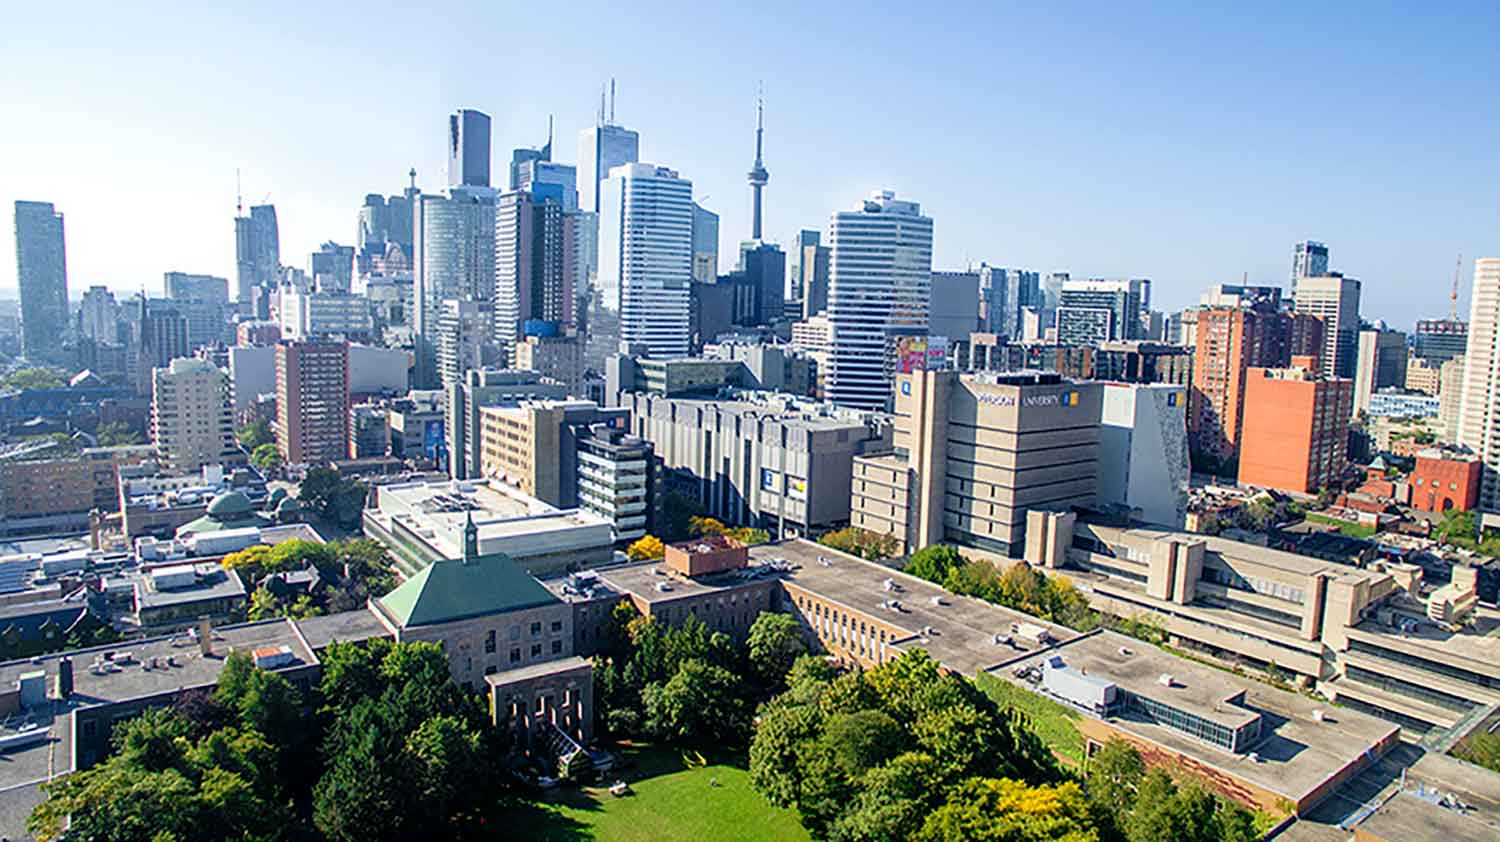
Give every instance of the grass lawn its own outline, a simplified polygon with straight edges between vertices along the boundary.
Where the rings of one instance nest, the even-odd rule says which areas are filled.
[[[705,842],[723,839],[775,842],[809,840],[794,811],[775,808],[752,788],[742,760],[710,755],[706,766],[690,768],[683,758],[684,752],[671,747],[621,746],[616,753],[629,765],[610,774],[599,785],[580,788],[562,787],[526,804],[506,817],[504,837],[549,842],[595,839],[604,842]],[[629,783],[635,794],[622,797],[611,796],[605,787],[618,776]]]
[[[1310,522],[1336,526],[1341,534],[1354,538],[1369,538],[1375,535],[1377,531],[1375,527],[1346,521],[1336,518],[1314,513],[1307,513],[1304,518]]]
[[[1084,740],[1075,723],[1082,717],[1080,713],[1035,693],[1028,691],[997,677],[981,672],[975,677],[976,686],[1002,708],[1015,708],[1027,717],[1031,731],[1062,760],[1076,769],[1082,764],[1085,750]]]

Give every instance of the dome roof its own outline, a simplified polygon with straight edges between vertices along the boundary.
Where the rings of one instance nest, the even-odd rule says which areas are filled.
[[[250,501],[243,493],[236,491],[219,494],[212,500],[207,508],[208,515],[221,520],[233,517],[246,515],[252,512],[253,507]]]
[[[280,502],[284,498],[288,497],[288,491],[283,487],[278,487],[271,490],[268,499],[268,503],[273,506]]]

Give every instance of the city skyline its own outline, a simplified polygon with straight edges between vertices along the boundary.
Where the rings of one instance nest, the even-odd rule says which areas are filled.
[[[959,270],[973,261],[1088,277],[1149,277],[1161,307],[1176,310],[1214,282],[1285,284],[1288,251],[1301,239],[1329,243],[1333,266],[1365,282],[1367,315],[1407,328],[1414,318],[1442,316],[1455,255],[1464,253],[1462,312],[1474,257],[1496,254],[1496,212],[1483,191],[1496,164],[1484,141],[1497,118],[1472,109],[1494,85],[1496,72],[1465,46],[1497,12],[1478,6],[1409,15],[1297,11],[1298,28],[1338,32],[1310,62],[1284,33],[1287,20],[1093,10],[1085,27],[1072,15],[1011,10],[912,22],[885,8],[867,12],[872,38],[847,47],[832,12],[809,12],[777,36],[790,51],[821,44],[821,62],[861,67],[859,77],[766,61],[754,46],[714,36],[779,14],[777,10],[716,11],[706,19],[668,9],[597,13],[578,32],[574,60],[542,60],[547,44],[520,44],[503,65],[536,70],[500,84],[500,57],[440,49],[440,26],[397,16],[376,33],[324,43],[339,13],[314,9],[250,20],[207,9],[186,18],[96,11],[100,25],[66,45],[16,44],[17,66],[53,67],[12,88],[15,125],[49,128],[0,138],[0,159],[10,163],[0,201],[49,200],[68,218],[70,291],[102,283],[119,293],[158,288],[163,271],[234,275],[234,170],[242,170],[246,206],[270,199],[280,215],[284,262],[300,267],[322,242],[353,243],[360,200],[368,192],[398,193],[413,166],[426,193],[447,184],[445,116],[468,107],[493,116],[491,169],[503,171],[510,148],[540,144],[553,114],[560,160],[595,118],[600,87],[617,78],[616,122],[640,133],[642,157],[691,173],[701,203],[721,216],[720,255],[730,255],[750,231],[750,191],[745,187],[758,82],[765,79],[765,162],[777,175],[765,194],[766,237],[786,245],[800,227],[819,229],[852,197],[887,188],[920,202],[935,221],[934,268]],[[244,90],[238,52],[221,55],[213,37],[226,29],[258,49],[316,41],[319,51],[261,68],[255,90]],[[397,120],[372,121],[369,97],[348,96],[342,67],[363,65],[362,89],[378,88],[403,106]],[[976,72],[973,58],[994,32],[1006,32],[1005,61]],[[690,47],[641,62],[642,39],[685,36]],[[46,31],[56,10],[20,10],[18,28]],[[104,39],[138,52],[104,66],[96,54]],[[1139,54],[1133,45],[1152,30],[1172,39],[1170,48]],[[189,131],[163,132],[164,104],[180,107]],[[0,290],[16,288],[10,243],[0,261]],[[864,61],[879,52],[922,56],[917,63]],[[1464,131],[1434,135],[1415,126],[1464,124]],[[368,131],[319,132],[319,125],[370,126]],[[1087,63],[1067,56],[1109,54],[1119,60]],[[380,34],[404,49],[381,52]]]

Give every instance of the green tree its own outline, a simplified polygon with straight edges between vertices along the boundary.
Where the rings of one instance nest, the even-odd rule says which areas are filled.
[[[330,468],[316,467],[309,469],[299,486],[297,496],[302,505],[331,521],[345,527],[352,527],[358,525],[368,494],[366,487],[357,481],[342,479],[336,471]]]
[[[256,446],[249,459],[251,465],[264,472],[275,472],[283,466],[285,461],[276,444],[268,443]]]
[[[143,440],[141,435],[124,423],[117,422],[101,425],[96,432],[96,439],[100,447],[111,447],[142,444]]]
[[[1136,802],[1138,789],[1145,774],[1145,766],[1140,754],[1130,743],[1117,738],[1110,740],[1088,760],[1087,782],[1091,799],[1102,807],[1117,821],[1122,820]]]
[[[858,527],[852,526],[824,534],[818,541],[825,546],[873,561],[884,561],[896,556],[900,548],[898,540],[894,536],[875,533]]]
[[[795,661],[807,652],[808,648],[798,621],[790,615],[776,612],[761,612],[750,627],[747,640],[749,664],[752,672],[765,687],[779,689],[783,687],[786,676]]]
[[[904,568],[905,573],[939,584],[943,583],[951,572],[966,563],[957,549],[951,546],[938,544],[927,547],[912,554],[908,559]]]
[[[1033,786],[1015,779],[971,779],[956,790],[944,805],[928,817],[916,839],[920,842],[968,842],[972,840],[1003,840],[1007,842],[1097,842],[1099,834],[1091,819],[1087,801],[1076,783]],[[1173,838],[1160,836],[1158,842]]]
[[[695,742],[735,743],[740,740],[747,721],[748,713],[738,677],[727,669],[698,659],[683,661],[671,679],[663,684],[648,684],[643,692],[646,729],[659,738]]]
[[[1453,751],[1454,755],[1466,761],[1494,771],[1500,771],[1500,734],[1492,732],[1477,732],[1459,742]]]
[[[263,419],[255,419],[247,425],[236,431],[236,438],[241,447],[252,453],[262,446],[275,443],[275,437],[267,421]]]
[[[3,384],[5,388],[23,390],[58,389],[62,388],[66,385],[62,377],[52,369],[39,367],[20,368],[4,377]]]

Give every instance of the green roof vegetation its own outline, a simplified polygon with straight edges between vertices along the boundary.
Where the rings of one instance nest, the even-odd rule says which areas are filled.
[[[459,561],[437,561],[425,567],[392,591],[377,601],[382,610],[404,628],[452,622],[498,612],[515,610],[557,602],[557,598],[506,556],[483,556],[469,564]]]

